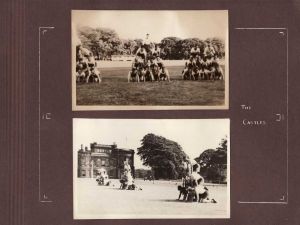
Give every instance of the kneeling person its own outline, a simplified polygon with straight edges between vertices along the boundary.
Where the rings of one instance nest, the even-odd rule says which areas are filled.
[[[165,73],[165,67],[163,63],[161,58],[158,56],[157,55],[155,62],[159,67],[163,74]]]

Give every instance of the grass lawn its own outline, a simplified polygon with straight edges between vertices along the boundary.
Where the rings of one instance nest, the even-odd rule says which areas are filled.
[[[105,68],[101,69],[102,79],[102,84],[76,84],[76,95],[77,105],[81,106],[88,105],[131,105],[168,106],[180,105],[207,106],[217,106],[224,105],[225,99],[225,83],[223,80],[213,81],[184,81],[181,76],[182,66],[170,66],[168,69],[170,73],[171,82],[153,82],[127,83],[127,75],[130,68]]]
[[[112,180],[111,186],[98,186],[95,179],[85,178],[76,178],[74,182],[75,189],[74,196],[74,216],[78,219],[92,219],[109,218],[113,219],[124,218],[228,218],[230,208],[227,206],[230,200],[227,193],[228,189],[227,185],[207,185],[210,197],[215,199],[218,203],[208,203],[186,202],[178,199],[178,194],[177,185],[180,184],[172,181],[155,181],[154,183],[150,181],[136,180],[135,183],[143,190],[119,190],[120,184],[118,180]]]

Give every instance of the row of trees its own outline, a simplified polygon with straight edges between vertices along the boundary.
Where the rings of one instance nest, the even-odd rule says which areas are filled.
[[[142,43],[142,39],[120,39],[118,35],[114,30],[107,28],[92,28],[87,26],[78,28],[78,36],[83,46],[93,52],[94,56],[99,59],[109,59],[113,55],[130,55],[134,54]],[[203,52],[205,44],[207,41],[213,46],[219,57],[225,57],[225,48],[223,40],[216,38],[209,38],[205,40],[201,40],[198,38],[193,38],[183,39],[176,37],[167,37],[162,39],[160,43],[156,43],[161,49],[161,57],[164,59],[188,59],[190,50],[194,45],[198,45]]]
[[[145,135],[141,141],[141,147],[139,147],[137,153],[140,157],[143,162],[143,165],[151,167],[155,178],[158,179],[177,179],[186,176],[189,172],[186,165],[190,163],[190,159],[183,150],[181,146],[176,142],[154,134],[150,133],[150,134]],[[216,149],[208,149],[201,153],[202,154],[194,160],[201,165],[201,169],[200,173],[207,181],[214,182],[226,182],[227,160],[227,138],[224,138]]]

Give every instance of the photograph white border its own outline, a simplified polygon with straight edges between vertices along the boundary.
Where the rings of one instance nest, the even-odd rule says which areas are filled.
[[[229,57],[230,53],[229,48],[229,9],[224,9],[222,10],[146,10],[149,11],[185,11],[189,12],[196,11],[227,11],[227,22],[228,20],[227,29],[225,43],[225,88],[224,105],[208,106],[202,105],[204,106],[197,106],[193,105],[187,106],[171,106],[145,105],[141,106],[137,105],[83,105],[77,105],[76,92],[76,77],[73,75],[76,74],[76,57],[75,59],[76,51],[76,46],[73,35],[73,29],[71,26],[71,54],[72,64],[71,71],[72,93],[72,111],[92,111],[101,110],[105,111],[110,110],[126,110],[124,111],[131,110],[228,110],[229,108]],[[73,15],[72,11],[81,11],[83,10],[73,9],[71,11],[71,25],[72,27]],[[144,10],[123,10],[126,11],[146,11]],[[101,11],[99,10],[84,10],[87,11]],[[115,10],[104,10],[107,11],[117,11]]]
[[[76,188],[77,187],[76,182],[77,176],[78,160],[77,151],[73,151],[76,146],[74,146],[74,120],[79,119],[87,119],[87,120],[91,119],[95,120],[99,119],[104,120],[121,120],[117,118],[113,119],[111,118],[107,119],[101,118],[72,118],[73,140],[72,157],[73,163],[73,217],[75,220],[90,219],[230,219],[231,217],[231,194],[230,196],[231,190],[231,182],[230,178],[231,174],[231,158],[230,160],[231,152],[231,141],[230,143],[231,135],[231,122],[230,118],[221,118],[199,119],[125,119],[128,120],[228,120],[228,129],[227,146],[229,150],[229,154],[227,154],[227,204],[226,215],[222,216],[215,216],[199,215],[198,217],[189,215],[185,216],[179,215],[166,216],[156,215],[143,215],[141,214],[133,216],[123,215],[101,215],[101,212],[98,216],[92,215],[85,215],[81,213],[79,217],[76,208],[76,206],[78,203],[76,196],[77,191]]]

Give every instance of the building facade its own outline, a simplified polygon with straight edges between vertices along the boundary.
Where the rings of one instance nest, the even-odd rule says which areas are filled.
[[[84,149],[82,145],[80,150],[79,148],[78,155],[78,177],[96,177],[97,173],[100,169],[105,169],[110,179],[120,179],[121,175],[124,171],[124,162],[127,161],[131,167],[133,177],[134,175],[134,150],[130,149],[118,148],[116,144],[110,145],[99,144],[95,142],[90,144],[90,150],[87,146]]]

